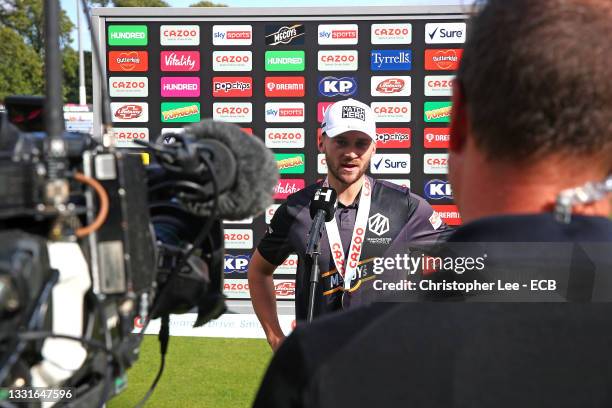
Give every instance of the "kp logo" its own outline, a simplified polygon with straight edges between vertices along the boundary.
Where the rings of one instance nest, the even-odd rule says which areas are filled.
[[[228,274],[235,273],[247,273],[248,265],[250,261],[250,255],[225,255],[224,264],[224,272]]]
[[[425,194],[428,199],[433,200],[449,199],[452,200],[453,198],[451,184],[447,181],[437,179],[433,179],[428,182],[425,186]]]
[[[369,230],[378,236],[381,236],[388,232],[390,228],[389,225],[389,218],[379,213],[378,213],[368,218],[368,226]]]
[[[355,78],[351,77],[343,77],[339,78],[331,76],[327,76],[320,79],[319,84],[319,91],[320,95],[328,97],[341,96],[350,96],[356,94],[357,90],[357,82]]]

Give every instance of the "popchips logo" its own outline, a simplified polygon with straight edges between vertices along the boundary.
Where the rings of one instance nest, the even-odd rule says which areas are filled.
[[[450,128],[424,128],[424,148],[449,148],[450,140]]]
[[[160,30],[160,44],[163,46],[196,46],[200,45],[200,27],[197,25],[161,25]]]
[[[148,55],[147,51],[110,51],[108,55],[109,63],[109,70],[112,72],[120,71],[125,72],[144,72],[148,70]]]
[[[213,119],[222,121],[238,123],[247,123],[252,122],[252,104],[249,102],[243,102],[223,103],[219,102],[213,104]]]
[[[411,44],[412,40],[412,28],[411,24],[372,24],[371,29],[371,44]]]
[[[148,97],[148,77],[109,77],[109,93],[111,97]]]
[[[425,70],[434,70],[453,71],[458,69],[463,50],[461,49],[429,49],[425,51]]]
[[[138,140],[146,142],[150,141],[149,140],[149,130],[146,128],[113,128],[113,134],[115,141],[115,146],[119,148],[142,148],[142,146],[135,144],[134,141]]]
[[[265,97],[303,97],[305,94],[305,78],[302,76],[293,76],[289,77],[265,77]]]
[[[301,190],[305,187],[305,181],[302,179],[280,179],[274,189],[273,199],[277,199],[282,200],[286,199],[289,195],[293,194]],[[273,211],[276,211],[277,206]]]
[[[318,71],[357,71],[358,67],[358,50],[320,50],[318,53]]]
[[[432,76],[425,76],[424,84],[425,96],[452,96],[452,89],[453,81],[455,77],[454,75],[436,75]]]
[[[377,138],[376,143],[377,148],[411,148],[411,128],[376,128],[376,134]]]
[[[411,76],[373,76],[371,79],[371,96],[387,96],[391,97],[396,96],[411,96]]]
[[[299,123],[304,122],[305,117],[304,110],[304,103],[300,102],[293,102],[275,103],[271,102],[265,104],[265,118],[266,122],[271,123],[285,122],[292,123]]]
[[[321,45],[356,45],[358,42],[358,28],[357,24],[322,24],[318,26],[318,43]]]
[[[243,46],[252,44],[252,25],[214,25],[212,31],[213,45],[241,45]]]
[[[212,89],[213,97],[251,97],[252,93],[253,81],[251,77],[213,77]]]
[[[371,107],[376,117],[376,122],[411,122],[411,106],[410,102],[372,102]]]
[[[265,145],[270,148],[303,148],[305,144],[305,133],[304,128],[265,128]]]
[[[116,102],[112,102],[111,105],[112,116],[113,122],[148,122],[148,103],[134,103]]]
[[[213,51],[213,71],[252,71],[252,51]]]

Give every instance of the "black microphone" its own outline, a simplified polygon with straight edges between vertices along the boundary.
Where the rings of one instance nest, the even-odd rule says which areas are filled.
[[[311,218],[314,220],[309,233],[309,240],[307,245],[306,254],[311,257],[319,240],[322,226],[324,222],[329,222],[334,218],[337,205],[337,193],[333,188],[327,187],[321,187],[315,191],[315,193],[309,207]]]
[[[217,214],[223,220],[239,220],[261,214],[273,201],[274,188],[278,182],[279,176],[277,164],[272,153],[256,135],[248,135],[236,124],[209,120],[205,120],[199,123],[185,127],[183,134],[164,135],[164,139],[175,139],[184,145],[170,156],[170,163],[164,163],[164,167],[182,175],[188,174],[196,178],[198,174],[202,175],[202,161],[198,156],[204,153],[213,165],[211,171],[215,174],[220,191]],[[164,177],[163,173],[158,176]]]

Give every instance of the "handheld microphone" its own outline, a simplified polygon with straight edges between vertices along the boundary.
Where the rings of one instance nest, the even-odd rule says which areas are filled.
[[[313,219],[313,223],[309,233],[309,239],[307,247],[306,254],[311,257],[319,240],[322,226],[324,222],[329,222],[334,218],[337,205],[337,193],[333,188],[323,187],[316,190],[309,207],[311,218]]]

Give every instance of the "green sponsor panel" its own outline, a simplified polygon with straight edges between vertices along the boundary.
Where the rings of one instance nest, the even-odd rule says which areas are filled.
[[[280,174],[303,174],[305,171],[305,154],[274,154]]]
[[[109,25],[108,30],[108,45],[113,46],[146,46],[148,43],[148,31],[146,25]]]
[[[425,102],[424,107],[424,121],[427,123],[446,123],[450,122],[450,115],[452,103],[449,101],[447,102]]]
[[[265,71],[304,71],[305,67],[305,51],[266,51],[265,56]]]
[[[161,105],[161,121],[164,123],[192,123],[200,121],[200,115],[201,111],[199,102],[163,102]]]

